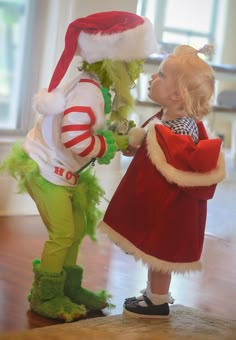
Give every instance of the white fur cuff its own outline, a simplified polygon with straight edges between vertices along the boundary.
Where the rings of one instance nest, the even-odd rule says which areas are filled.
[[[146,132],[144,128],[140,128],[134,127],[130,129],[128,133],[129,140],[129,144],[136,147],[141,145],[145,137],[146,133]]]

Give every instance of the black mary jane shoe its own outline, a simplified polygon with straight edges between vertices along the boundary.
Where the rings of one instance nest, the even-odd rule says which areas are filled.
[[[123,312],[125,316],[127,316],[135,318],[169,318],[170,311],[169,310],[169,305],[168,303],[164,303],[159,305],[154,305],[146,295],[143,295],[145,303],[146,301],[147,306],[142,306],[138,303],[141,301],[137,299],[133,300],[129,303],[124,304],[124,307]]]

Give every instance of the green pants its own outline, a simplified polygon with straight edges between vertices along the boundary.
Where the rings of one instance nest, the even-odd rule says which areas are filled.
[[[80,244],[85,233],[85,216],[79,205],[74,204],[78,201],[78,193],[74,188],[55,185],[48,182],[46,186],[42,186],[38,184],[38,181],[32,178],[27,180],[26,185],[28,192],[36,204],[43,222],[46,226],[49,238],[45,243],[41,259],[41,265],[44,270],[50,272],[61,272],[63,266],[72,266],[76,264],[76,262]]]
[[[60,186],[49,182],[40,175],[40,171],[37,163],[28,156],[23,149],[20,141],[14,144],[9,155],[0,166],[0,172],[6,172],[11,176],[18,181],[18,193],[28,192],[36,204],[42,219],[47,229],[49,237],[44,246],[41,261],[42,270],[49,272],[60,273],[63,266],[75,266],[80,244],[85,235],[89,235],[92,240],[95,240],[95,228],[103,213],[99,209],[100,198],[104,196],[104,192],[97,179],[92,173],[90,168],[81,172],[78,185],[74,187]]]

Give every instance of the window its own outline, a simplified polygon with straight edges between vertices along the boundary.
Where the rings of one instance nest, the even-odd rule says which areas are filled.
[[[153,24],[157,35],[157,39],[164,54],[165,53],[171,53],[176,46],[180,44],[187,44],[199,49],[206,44],[215,44],[216,40],[217,20],[219,8],[219,0],[146,0],[138,0],[138,14],[149,17]]]
[[[1,53],[0,66],[0,129],[14,130],[19,127],[18,112],[20,105],[20,89],[22,89],[22,80],[23,72],[22,62],[23,52],[25,49],[26,31],[28,16],[29,4],[29,0],[7,0],[9,1],[0,0],[0,49]]]

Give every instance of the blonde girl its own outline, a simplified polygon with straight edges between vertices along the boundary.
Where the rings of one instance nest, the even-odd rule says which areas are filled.
[[[204,53],[209,50],[209,46],[197,50],[189,46],[180,46],[162,62],[157,73],[153,74],[149,83],[149,98],[161,106],[161,110],[147,121],[143,126],[145,130],[145,138],[136,145],[130,145],[127,155],[136,153],[127,171],[113,196],[102,221],[99,226],[101,231],[105,232],[108,236],[126,252],[133,255],[136,260],[141,260],[148,268],[148,275],[147,286],[142,292],[141,296],[126,299],[124,305],[124,313],[129,316],[139,318],[153,318],[168,317],[170,312],[169,305],[174,301],[169,291],[172,273],[183,273],[201,270],[201,264],[200,260],[203,244],[207,210],[207,200],[212,198],[216,188],[216,184],[223,180],[225,173],[224,161],[221,152],[221,139],[209,139],[201,119],[209,113],[211,103],[214,93],[214,73],[211,67],[200,57],[200,53]],[[117,211],[123,212],[117,215]]]

